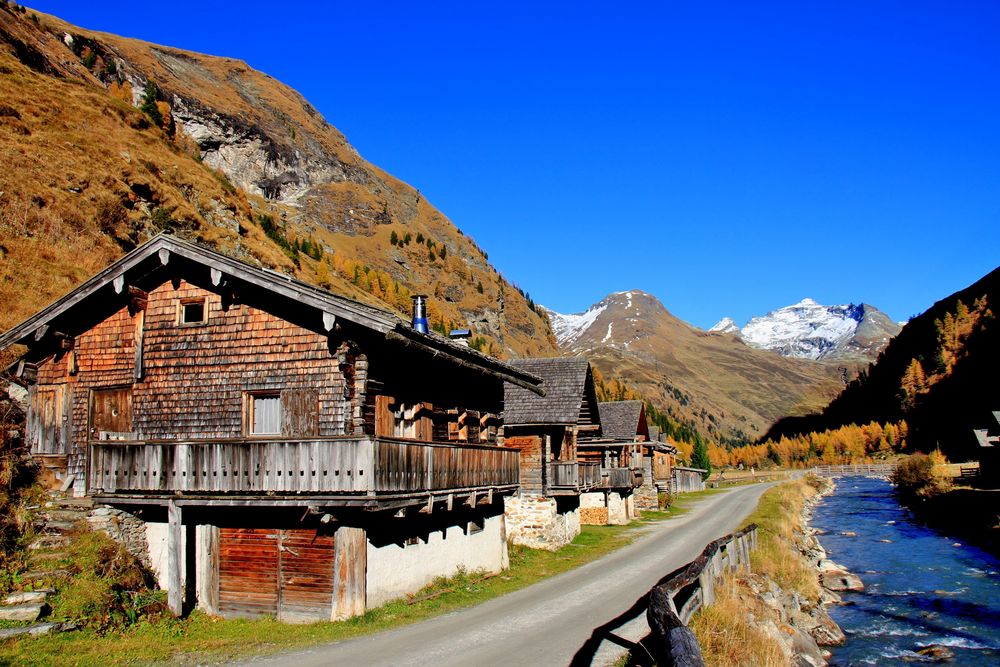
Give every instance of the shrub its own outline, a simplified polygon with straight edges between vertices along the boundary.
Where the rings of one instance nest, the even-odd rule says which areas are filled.
[[[423,244],[425,240],[423,234],[418,232],[416,238],[416,243],[419,244]]]
[[[164,120],[162,114],[158,105],[157,106],[158,89],[155,83],[150,79],[145,86],[143,98],[139,108],[144,113],[148,116],[152,123],[157,127],[162,127]]]
[[[390,244],[394,246],[396,246],[399,240],[398,233],[394,230],[392,230],[390,236]]]
[[[945,468],[947,461],[941,452],[937,450],[930,455],[919,453],[908,456],[900,461],[892,476],[892,481],[896,486],[897,492],[906,499],[929,498],[949,490],[951,485],[950,480]]]

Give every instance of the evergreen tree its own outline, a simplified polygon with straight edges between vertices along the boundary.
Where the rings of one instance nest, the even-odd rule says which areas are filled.
[[[148,116],[155,126],[162,127],[163,123],[163,117],[157,105],[158,89],[155,83],[150,78],[144,90],[144,95],[139,109]]]
[[[390,244],[394,246],[398,244],[399,240],[398,233],[394,230],[392,230],[390,236]]]
[[[708,479],[712,471],[712,467],[706,444],[699,434],[695,432],[694,439],[694,445],[691,460],[692,467],[697,468],[704,469],[703,479]]]

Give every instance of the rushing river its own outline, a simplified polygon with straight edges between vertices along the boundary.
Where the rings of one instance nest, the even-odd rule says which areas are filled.
[[[830,607],[830,613],[847,634],[846,646],[833,648],[832,665],[885,665],[912,664],[931,661],[915,653],[920,647],[933,644],[944,645],[954,652],[953,665],[1000,665],[1000,561],[986,552],[918,524],[911,512],[898,504],[888,482],[860,477],[847,477],[837,480],[837,493],[827,497],[815,510],[811,525],[827,532],[819,537],[830,558],[861,577],[867,589],[862,593],[843,593],[846,605]]]

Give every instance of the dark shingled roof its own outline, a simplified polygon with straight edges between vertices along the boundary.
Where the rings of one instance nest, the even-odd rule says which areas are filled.
[[[504,423],[511,425],[540,424],[576,424],[579,418],[587,384],[593,382],[589,363],[584,357],[566,358],[522,359],[507,362],[511,367],[543,379],[544,396],[540,396],[521,387],[505,382],[504,407]]]
[[[599,407],[602,430],[604,437],[619,440],[633,440],[637,434],[643,405],[638,399],[628,401],[606,402],[599,403]]]

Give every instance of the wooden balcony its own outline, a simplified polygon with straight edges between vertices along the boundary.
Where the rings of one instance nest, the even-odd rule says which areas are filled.
[[[514,489],[519,481],[518,451],[479,445],[433,443],[369,437],[345,437],[300,440],[278,439],[246,439],[191,441],[98,441],[90,444],[89,492],[96,497],[165,497],[188,496],[207,498],[248,497],[293,498],[405,497],[438,492]]]
[[[595,462],[560,461],[549,464],[550,475],[549,490],[554,495],[560,495],[573,494],[586,491],[597,486],[601,483],[601,473],[599,464]]]
[[[644,474],[642,468],[626,468],[616,467],[602,469],[603,480],[602,487],[613,489],[628,489],[638,487],[642,485],[644,478]]]

